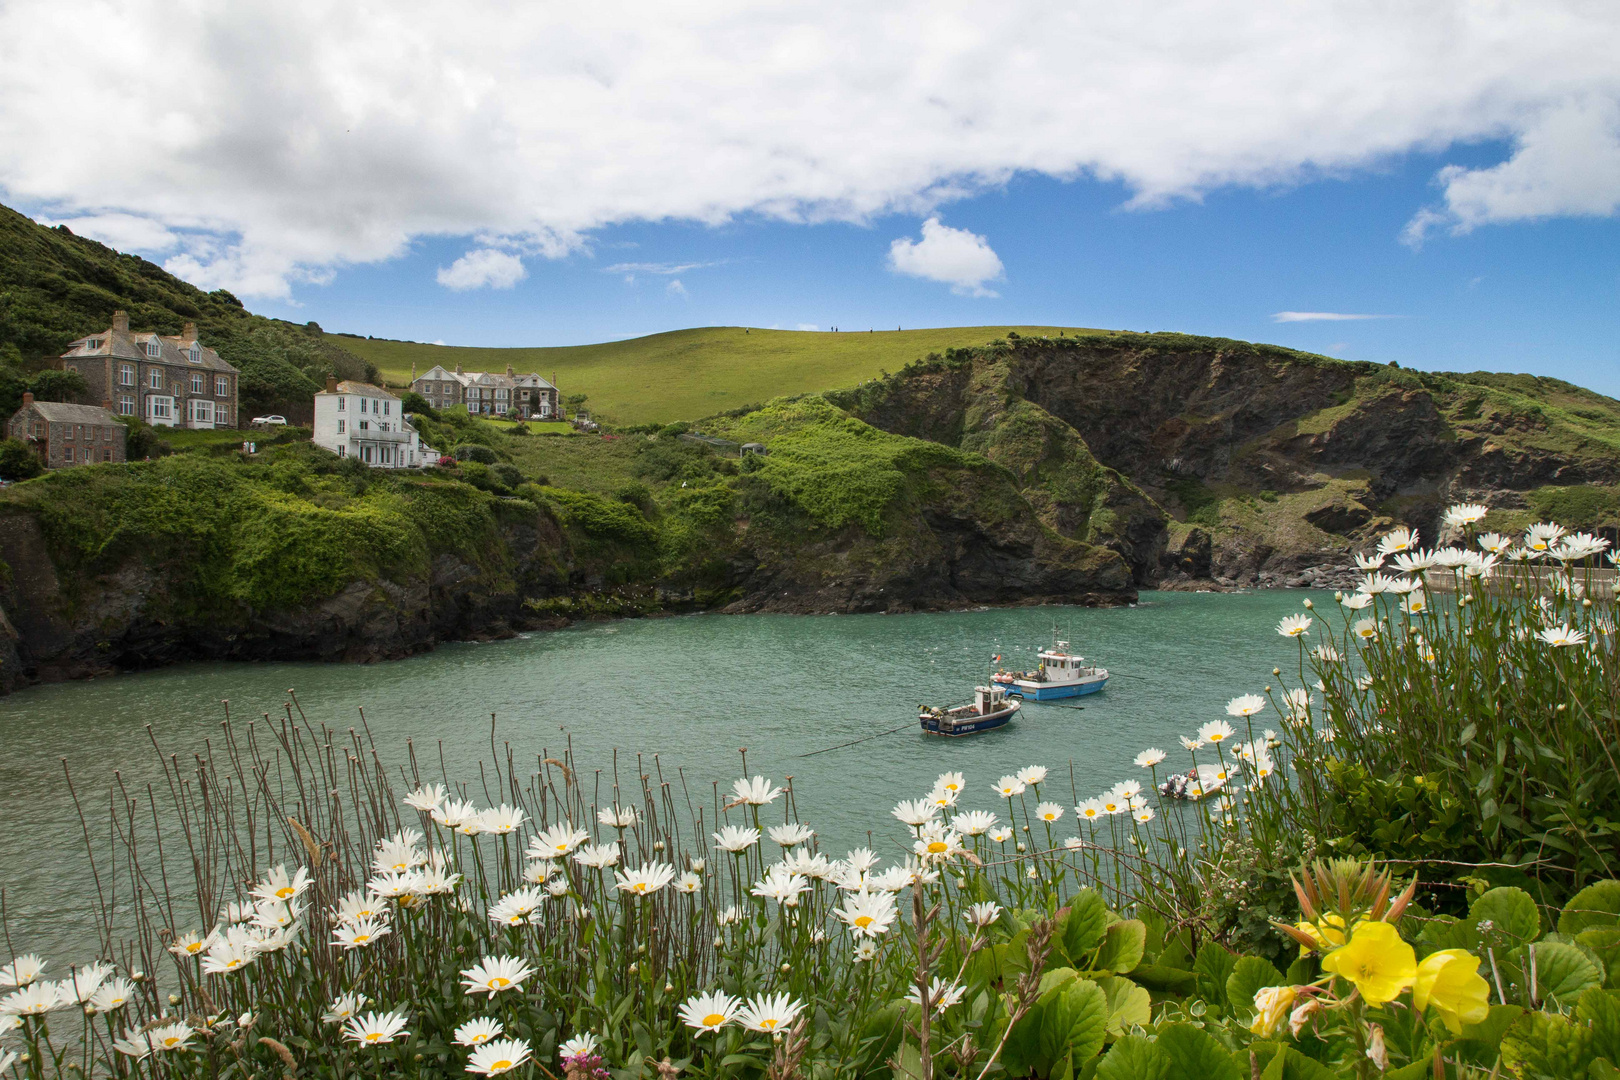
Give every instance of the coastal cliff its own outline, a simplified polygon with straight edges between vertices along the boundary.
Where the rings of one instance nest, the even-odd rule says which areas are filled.
[[[1327,358],[1270,346],[1174,334],[1122,334],[1009,340],[929,357],[892,376],[830,397],[879,428],[977,450],[1013,471],[1025,496],[1055,531],[1113,549],[1126,559],[1141,586],[1208,588],[1263,585],[1337,585],[1353,576],[1352,554],[1394,523],[1413,524],[1432,542],[1445,504],[1461,501],[1487,504],[1493,526],[1512,530],[1534,517],[1555,518],[1569,527],[1616,531],[1620,516],[1620,402],[1556,380],[1493,373],[1433,374]]]

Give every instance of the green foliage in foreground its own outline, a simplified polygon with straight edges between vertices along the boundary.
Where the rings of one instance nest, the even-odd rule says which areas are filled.
[[[386,474],[305,446],[276,448],[265,461],[252,463],[185,453],[153,461],[62,470],[10,489],[0,499],[0,512],[29,512],[37,517],[70,594],[92,587],[96,575],[112,571],[132,559],[162,569],[169,599],[180,613],[285,607],[330,596],[356,581],[407,581],[425,574],[432,556],[448,550],[492,573],[505,565],[497,528],[501,515],[536,511],[530,503],[504,504],[465,484]]]

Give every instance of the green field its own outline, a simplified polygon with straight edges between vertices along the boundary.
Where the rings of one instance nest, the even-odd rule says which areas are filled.
[[[439,363],[452,370],[459,362],[465,370],[502,371],[508,366],[554,379],[564,395],[587,394],[587,409],[597,417],[621,424],[691,420],[777,397],[850,386],[886,371],[895,371],[931,352],[985,344],[1013,331],[1026,336],[1104,333],[1092,329],[1035,326],[988,326],[870,332],[812,332],[733,327],[687,329],[623,341],[572,347],[496,348],[452,347],[330,334],[326,337],[376,366],[391,385],[406,385],[414,368],[419,375]]]

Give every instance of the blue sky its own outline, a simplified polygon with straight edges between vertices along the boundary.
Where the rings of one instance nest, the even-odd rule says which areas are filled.
[[[1432,177],[1445,163],[1501,161],[1507,148],[1489,144],[1440,154],[1412,155],[1374,173],[1267,190],[1226,190],[1159,209],[1129,209],[1120,185],[1029,176],[939,210],[942,223],[984,237],[1006,269],[987,297],[956,295],[948,284],[899,274],[887,265],[892,240],[919,234],[917,215],[885,215],[867,224],[787,224],[749,216],[718,227],[674,222],[613,227],[594,233],[588,249],[557,260],[526,259],[527,277],[510,288],[452,291],[435,280],[467,247],[463,238],[417,241],[404,256],[376,265],[339,270],[330,284],[294,286],[293,303],[259,302],[261,312],[358,334],[484,346],[580,344],[705,324],[854,329],[985,324],[1033,324],[1178,331],[1272,342],[1337,356],[1427,369],[1521,371],[1553,376],[1620,396],[1620,222],[1612,218],[1568,218],[1487,226],[1459,236],[1431,236],[1416,250],[1399,239],[1413,208],[1433,199]],[[1386,315],[1370,320],[1275,322],[1284,311]],[[664,273],[606,271],[626,263],[659,264]]]
[[[1620,5],[1567,0],[1500,6],[1461,0],[1386,6],[1355,0],[1160,0],[1154,5],[1034,0],[805,0],[514,6],[503,1],[339,7],[322,0],[195,0],[181,20],[160,0],[15,0],[0,7],[0,202],[148,257],[205,288],[228,287],[256,310],[351,332],[468,345],[565,345],[712,324],[842,327],[1039,323],[1220,334],[1423,368],[1527,370],[1620,395]],[[184,78],[61,80],[59,57],[100,53],[114,39],[126,55],[184,55]],[[1388,317],[1275,322],[1280,311]]]

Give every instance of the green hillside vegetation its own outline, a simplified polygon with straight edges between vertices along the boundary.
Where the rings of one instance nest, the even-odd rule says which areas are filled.
[[[204,291],[177,278],[152,263],[71,233],[66,227],[48,228],[0,205],[0,416],[14,412],[22,390],[76,338],[108,328],[115,310],[126,310],[133,328],[177,335],[186,321],[196,321],[202,341],[242,371],[240,403],[247,416],[266,411],[307,418],[312,396],[330,375],[352,379],[376,378],[376,371],[336,341],[325,338],[314,324],[301,325],[250,314],[228,290]]]
[[[406,385],[414,368],[419,375],[440,364],[449,369],[504,371],[508,365],[554,378],[565,396],[587,395],[586,410],[616,424],[668,423],[699,418],[777,398],[852,386],[933,352],[984,344],[1011,331],[1031,337],[1104,333],[1092,329],[1053,327],[972,327],[866,332],[807,332],[734,327],[712,327],[676,331],[622,341],[574,347],[498,348],[452,347],[330,334],[326,338],[375,365],[390,385]]]

